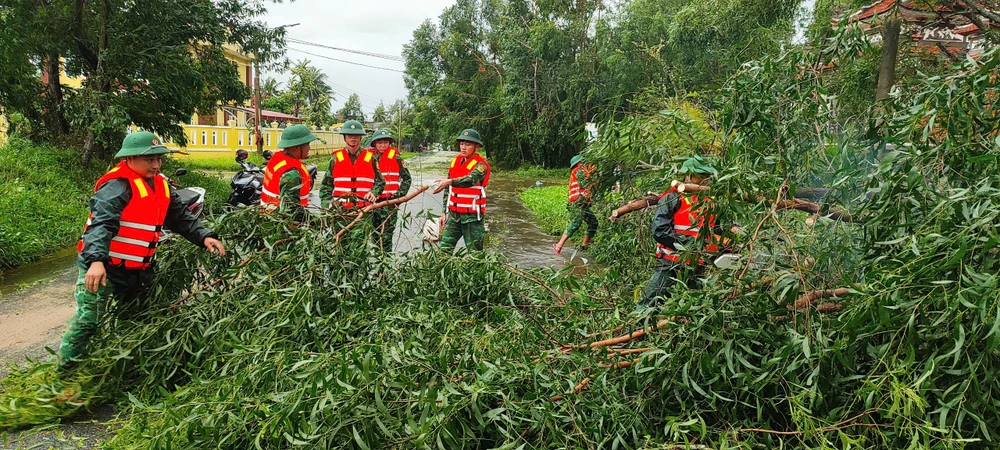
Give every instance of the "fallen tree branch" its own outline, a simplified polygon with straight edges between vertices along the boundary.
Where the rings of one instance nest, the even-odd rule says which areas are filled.
[[[369,205],[360,210],[356,218],[335,235],[335,241],[338,243],[343,235],[359,223],[362,218],[373,210],[404,203],[414,198],[429,189],[431,186],[422,186],[403,197],[387,200]]]
[[[856,416],[833,425],[812,430],[792,431],[780,431],[752,428],[738,428],[737,433],[747,433],[751,432],[787,436],[795,436],[807,433],[812,433],[816,432],[823,433],[840,430],[857,426],[881,426],[877,424],[865,424],[855,422],[858,420],[877,411],[876,409],[869,409]]]
[[[614,210],[609,218],[609,220],[613,222],[618,218],[626,214],[652,206],[658,203],[659,199],[659,195],[651,194],[644,197],[632,201]]]
[[[564,346],[560,349],[565,352],[590,348],[595,349],[616,345],[631,341],[642,337],[650,332],[667,326],[674,318],[662,320],[652,327],[634,331],[628,334],[587,344],[574,346]]]
[[[840,297],[846,295],[850,292],[850,288],[839,288],[833,289],[812,291],[806,293],[796,300],[794,306],[788,304],[788,309],[792,309],[800,311],[809,309],[814,301],[821,299],[834,297]]]

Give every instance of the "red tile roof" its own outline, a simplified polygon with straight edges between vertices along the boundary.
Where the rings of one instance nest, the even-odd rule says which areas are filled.
[[[849,17],[848,21],[849,23],[867,19],[877,14],[883,14],[891,9],[895,4],[897,0],[881,0],[881,1],[865,7],[859,12]]]

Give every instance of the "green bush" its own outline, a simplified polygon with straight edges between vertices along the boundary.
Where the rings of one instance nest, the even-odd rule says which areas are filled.
[[[529,188],[519,193],[521,200],[534,212],[538,226],[546,233],[553,235],[558,235],[562,233],[567,225],[568,217],[567,205],[568,199],[568,191],[566,186],[548,186],[537,188]]]
[[[0,269],[10,268],[33,261],[71,245],[78,239],[86,218],[86,202],[93,188],[93,183],[107,168],[104,164],[95,163],[89,168],[80,169],[80,155],[76,150],[45,145],[35,145],[23,139],[13,138],[0,148]]]

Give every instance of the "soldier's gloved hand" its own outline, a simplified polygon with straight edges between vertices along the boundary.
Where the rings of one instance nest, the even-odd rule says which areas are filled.
[[[451,186],[452,180],[450,179],[439,179],[434,181],[437,185],[434,190],[432,194],[437,194],[443,191],[447,187]]]
[[[92,262],[85,275],[85,286],[87,290],[93,293],[97,292],[100,286],[107,286],[107,277],[105,268],[103,262],[97,261],[98,262]]]
[[[375,202],[376,198],[371,192],[369,192],[363,197],[365,201],[371,202]]]
[[[224,256],[225,250],[223,244],[218,240],[214,238],[210,237],[206,237],[203,242],[203,245],[212,253],[216,253],[220,256]]]

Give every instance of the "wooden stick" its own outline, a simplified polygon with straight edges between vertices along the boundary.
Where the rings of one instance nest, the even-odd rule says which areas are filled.
[[[611,346],[631,341],[643,337],[649,332],[667,326],[670,322],[669,318],[668,320],[663,320],[657,323],[654,327],[650,328],[637,330],[628,334],[604,340],[594,342],[588,345],[582,346],[582,348],[598,348]]]
[[[651,194],[639,199],[634,200],[625,205],[624,205],[613,211],[609,220],[613,221],[626,214],[652,206],[658,203],[659,199],[659,195]]]
[[[677,192],[684,193],[692,193],[705,192],[710,190],[710,187],[691,183],[686,183],[676,180],[671,181],[671,185]]]
[[[370,213],[372,210],[400,204],[409,201],[430,188],[430,186],[422,186],[403,197],[388,200],[368,205],[358,212],[357,217],[345,227],[339,231],[335,236],[335,241],[339,242],[343,235],[359,223],[366,213]]]
[[[840,297],[848,294],[850,290],[849,288],[838,288],[834,289],[820,290],[808,292],[795,301],[794,306],[790,305],[787,307],[790,309],[801,310],[805,310],[809,308],[815,300],[834,297]]]

